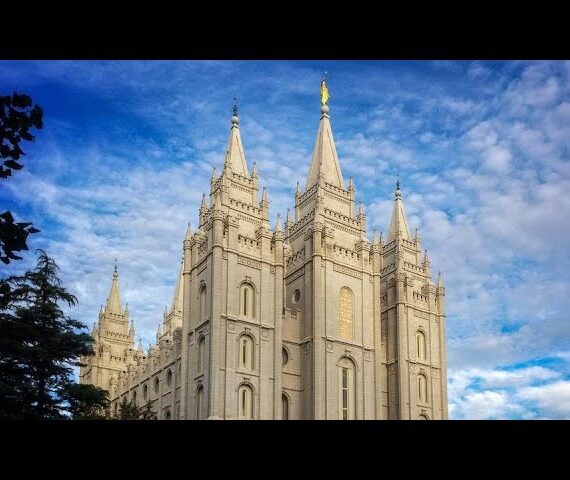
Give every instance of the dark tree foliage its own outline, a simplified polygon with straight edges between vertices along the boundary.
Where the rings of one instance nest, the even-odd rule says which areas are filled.
[[[14,219],[10,211],[0,214],[0,244],[2,247],[2,251],[0,251],[0,261],[7,264],[12,260],[19,260],[23,258],[14,254],[15,251],[28,250],[26,240],[29,234],[39,232],[39,230],[32,226],[32,222],[20,222],[14,223]]]
[[[36,267],[20,276],[11,276],[0,280],[0,418],[37,419],[69,418],[70,412],[85,411],[90,400],[94,400],[95,410],[102,401],[101,396],[82,388],[71,388],[73,367],[80,365],[79,357],[93,354],[91,335],[81,331],[88,329],[84,324],[65,315],[59,304],[76,305],[76,298],[63,287],[58,276],[59,266],[42,250],[38,250],[39,254]]]
[[[124,397],[123,400],[119,405],[117,415],[111,418],[119,420],[156,420],[156,415],[152,410],[150,402],[149,402],[142,406],[138,407],[134,401],[128,402]]]
[[[34,105],[31,98],[27,95],[14,93],[10,96],[0,96],[0,179],[5,179],[12,175],[12,171],[17,171],[23,168],[20,157],[25,155],[19,144],[22,140],[34,141],[35,137],[29,132],[33,128],[39,129],[43,128],[43,112],[40,106]],[[21,222],[15,223],[11,213],[7,211],[0,215],[0,261],[7,264],[12,260],[18,260],[22,258],[13,253],[28,249],[26,242],[27,236],[31,233],[40,232],[29,222]]]
[[[108,391],[92,385],[71,383],[63,389],[62,397],[66,399],[69,404],[69,412],[74,420],[102,420],[110,418],[108,409],[109,405]]]
[[[20,170],[24,167],[20,162],[20,157],[25,155],[20,146],[21,140],[34,141],[35,137],[30,132],[30,128],[43,129],[43,112],[40,106],[36,105],[32,105],[32,99],[27,95],[14,93],[10,96],[0,96],[0,159],[6,159],[0,166],[0,178],[6,178],[12,175],[12,170]]]

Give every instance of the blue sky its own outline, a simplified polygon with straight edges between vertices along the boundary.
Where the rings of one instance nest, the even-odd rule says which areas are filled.
[[[33,221],[42,231],[30,239],[30,249],[43,248],[58,261],[66,287],[79,298],[79,305],[69,312],[91,326],[109,291],[114,257],[118,257],[122,294],[144,344],[152,342],[166,304],[170,304],[181,256],[181,244],[188,221],[196,223],[201,192],[208,192],[212,166],[220,168],[228,136],[233,95],[238,96],[241,132],[248,163],[257,162],[261,184],[268,186],[271,218],[292,206],[296,180],[305,181],[319,117],[319,83],[324,69],[329,72],[331,120],[344,177],[354,176],[357,200],[364,201],[370,229],[387,232],[392,204],[395,175],[399,170],[410,228],[419,227],[423,246],[429,250],[433,272],[442,271],[446,286],[450,417],[455,418],[570,418],[570,62],[398,61],[0,61],[0,94],[16,90],[30,94],[45,110],[44,127],[34,144],[26,146],[25,168],[1,184],[0,205],[22,221]],[[34,262],[31,252],[24,261],[1,267],[5,272],[21,272]]]

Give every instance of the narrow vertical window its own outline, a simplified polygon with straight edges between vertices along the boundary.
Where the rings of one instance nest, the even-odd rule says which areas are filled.
[[[355,367],[352,361],[347,358],[342,358],[339,364],[339,418],[343,420],[351,420],[356,418],[355,401]]]
[[[419,374],[417,378],[417,380],[418,398],[420,402],[427,403],[427,379],[425,375],[423,374]]]
[[[205,337],[201,337],[198,343],[198,354],[197,369],[198,373],[199,373],[203,372],[205,361]]]
[[[200,297],[199,308],[200,306],[199,318],[200,320],[204,320],[207,316],[207,290],[205,286],[203,286],[200,291]]]
[[[241,335],[239,343],[239,367],[243,369],[250,370],[254,370],[254,344],[252,338],[248,335]]]
[[[252,285],[247,283],[243,283],[240,288],[240,302],[239,309],[240,315],[251,318],[255,316],[254,310],[255,300],[255,293]]]
[[[417,333],[416,331],[416,348],[417,358],[421,360],[426,360],[426,339],[425,335],[422,331],[418,331]]]
[[[247,385],[242,385],[238,391],[238,403],[239,401],[238,410],[238,416],[243,419],[253,419],[253,390]]]
[[[289,402],[288,397],[284,394],[282,394],[282,419],[284,420],[288,420],[289,418]]]
[[[196,401],[196,418],[199,420],[203,419],[203,394],[204,390],[202,385],[200,385],[197,390]]]

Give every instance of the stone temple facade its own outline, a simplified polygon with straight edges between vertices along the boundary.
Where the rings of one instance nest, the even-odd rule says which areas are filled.
[[[93,330],[96,354],[83,360],[79,381],[108,389],[113,409],[125,398],[141,405],[150,402],[159,419],[442,419],[448,418],[445,334],[445,292],[440,275],[434,284],[427,252],[422,252],[419,233],[411,234],[405,214],[402,191],[397,183],[388,235],[384,238],[374,232],[369,242],[365,210],[355,204],[355,187],[352,180],[345,184],[333,137],[328,106],[323,104],[312,159],[304,190],[298,185],[294,197],[294,212],[270,228],[268,195],[264,187],[259,201],[259,180],[255,162],[249,170],[240,134],[239,118],[234,107],[228,144],[220,176],[214,171],[210,184],[209,201],[203,196],[196,232],[189,227],[183,242],[183,258],[171,307],[158,328],[156,343],[147,351],[135,344],[135,333],[127,308],[123,309],[116,266],[109,297]]]

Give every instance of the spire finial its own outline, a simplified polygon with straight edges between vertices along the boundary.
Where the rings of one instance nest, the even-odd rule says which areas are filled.
[[[118,277],[117,260],[117,258],[115,258],[114,263],[114,270],[113,277],[116,278]]]
[[[233,115],[231,120],[232,124],[232,128],[234,127],[238,127],[239,123],[238,111],[237,100],[236,96],[234,96],[234,100],[232,109]]]
[[[398,170],[396,173],[397,179],[396,184],[395,197],[397,198],[401,198],[400,181],[399,174]]]
[[[327,84],[327,72],[325,71],[320,85],[321,103],[322,104],[321,108],[321,112],[323,115],[328,114],[329,110],[328,103],[330,97]]]
[[[296,186],[296,195],[300,195],[301,191],[300,193],[300,186],[299,181],[297,181]]]

